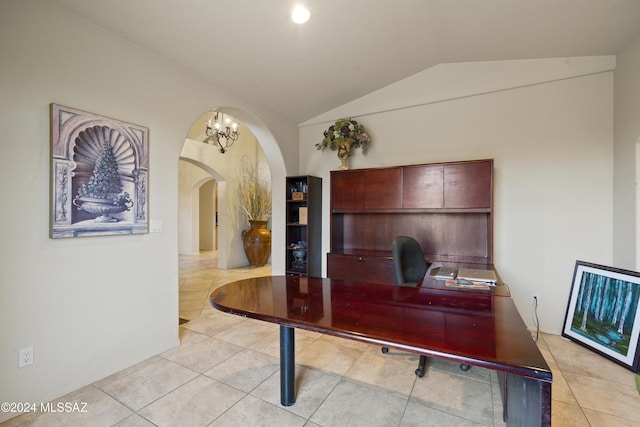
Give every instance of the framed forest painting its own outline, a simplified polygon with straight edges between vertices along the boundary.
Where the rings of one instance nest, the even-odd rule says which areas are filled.
[[[638,349],[640,330],[639,300],[640,296],[640,273],[580,261],[576,261],[571,291],[562,334],[565,337],[635,372],[640,372],[640,353]]]

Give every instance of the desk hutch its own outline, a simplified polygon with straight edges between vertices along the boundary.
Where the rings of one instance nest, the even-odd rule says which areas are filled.
[[[407,235],[419,240],[427,260],[462,265],[493,265],[493,159],[484,160],[464,161],[338,171],[331,171],[330,194],[330,251],[327,255],[327,276],[334,279],[355,279],[374,283],[393,284],[393,268],[391,252],[391,240],[398,235]]]

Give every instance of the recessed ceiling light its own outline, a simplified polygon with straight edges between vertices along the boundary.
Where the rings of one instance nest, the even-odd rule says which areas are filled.
[[[296,23],[300,24],[304,23],[308,21],[310,17],[310,13],[308,9],[307,9],[303,6],[297,6],[294,10],[291,16],[291,19]]]

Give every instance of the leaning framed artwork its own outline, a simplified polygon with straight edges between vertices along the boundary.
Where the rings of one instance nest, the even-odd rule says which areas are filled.
[[[563,336],[635,372],[640,372],[640,353],[639,349],[640,325],[639,301],[640,295],[640,273],[576,260],[572,286],[562,333]]]
[[[51,151],[50,238],[148,233],[148,141],[149,133],[148,128],[57,104],[50,104],[51,132]]]

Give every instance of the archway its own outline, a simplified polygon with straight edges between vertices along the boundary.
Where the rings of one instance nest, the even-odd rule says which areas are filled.
[[[179,167],[178,194],[179,225],[178,229],[179,241],[178,252],[182,255],[195,255],[199,253],[201,248],[201,240],[203,232],[200,227],[202,216],[207,214],[201,203],[201,190],[208,183],[214,182],[216,186],[216,193],[220,187],[224,192],[224,178],[214,169],[193,159],[180,159]],[[213,217],[215,212],[211,212],[208,216]]]
[[[219,216],[223,218],[227,215],[227,205],[226,201],[227,183],[226,178],[209,164],[190,157],[181,157],[179,169],[179,254],[197,254],[200,248],[199,241],[199,189],[207,182],[213,180],[217,181],[217,190],[219,202],[218,209]],[[223,250],[218,253],[218,268],[224,269],[237,266],[230,264],[228,250]],[[227,241],[228,229],[226,221],[221,221],[217,231],[219,241]],[[185,167],[185,164],[193,166],[191,168]],[[194,144],[187,141],[185,144]]]
[[[248,265],[242,248],[241,235],[242,227],[246,220],[239,210],[235,209],[233,195],[227,193],[227,183],[232,191],[235,171],[232,166],[235,159],[251,150],[251,144],[246,140],[242,141],[242,135],[252,135],[258,149],[252,155],[260,161],[266,162],[271,178],[273,214],[270,226],[273,233],[271,263],[273,274],[282,274],[284,270],[284,225],[285,183],[286,171],[282,154],[275,138],[264,123],[251,113],[233,107],[222,107],[215,110],[232,116],[240,122],[241,138],[223,155],[213,146],[201,143],[205,139],[204,124],[211,112],[206,112],[196,120],[185,142],[179,159],[196,165],[218,182],[218,208],[219,212],[218,233],[218,268],[232,268]]]

